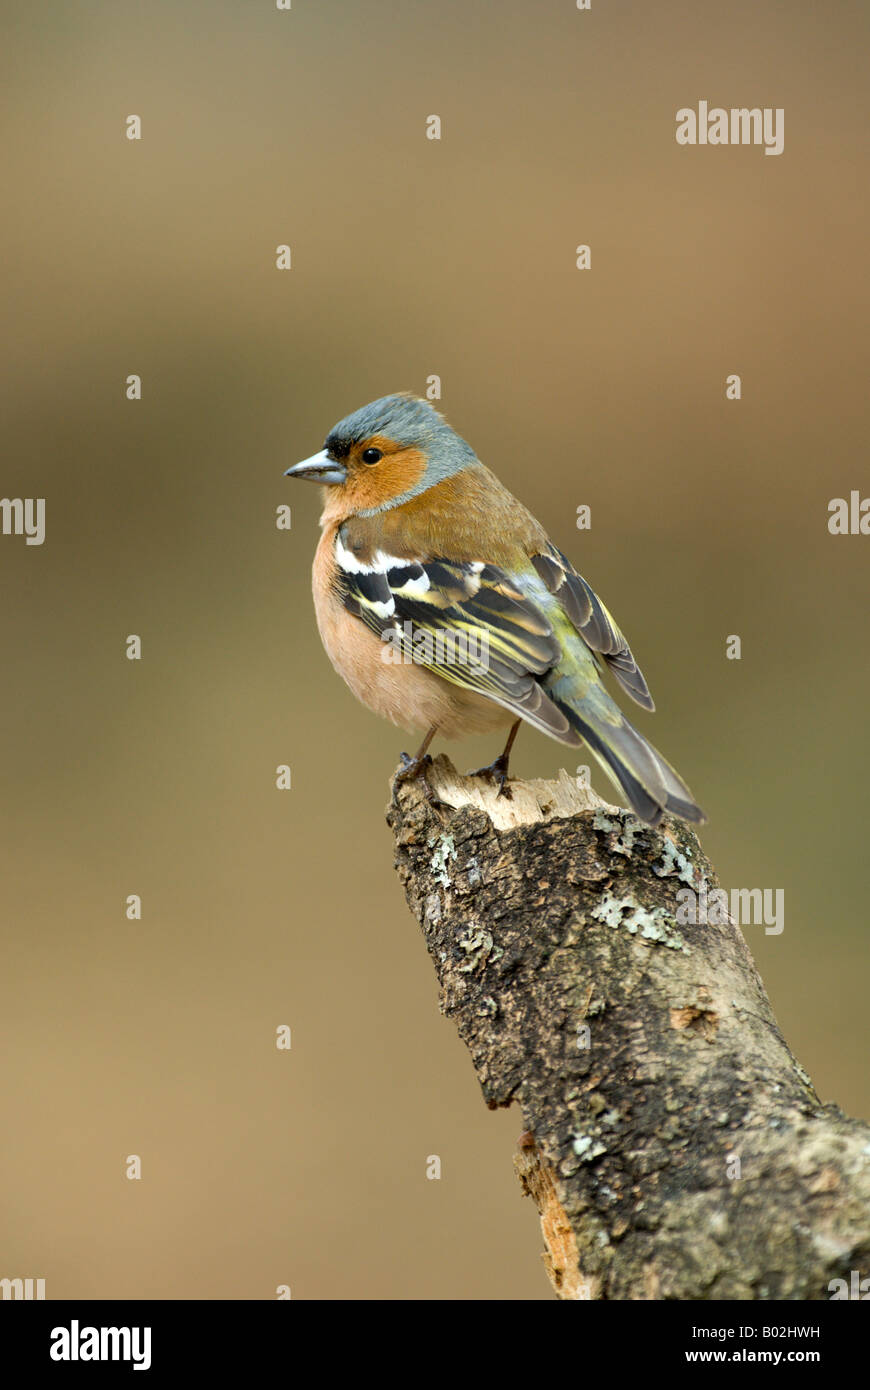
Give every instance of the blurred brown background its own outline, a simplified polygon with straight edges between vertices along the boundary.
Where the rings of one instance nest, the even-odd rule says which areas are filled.
[[[511,1172],[519,1112],[489,1114],[451,1025],[439,1016],[433,971],[395,879],[384,813],[388,778],[409,739],[356,705],[322,655],[308,593],[319,497],[280,476],[352,408],[440,375],[446,416],[536,513],[617,614],[648,676],[660,712],[636,719],[686,777],[711,817],[702,837],[727,886],[785,889],[784,935],[745,928],[785,1033],[825,1099],[868,1115],[866,831],[869,538],[828,535],[827,502],[867,483],[867,12],[843,3],[603,4],[366,3],[113,3],[6,10],[4,496],[46,497],[46,544],[0,536],[4,674],[3,1013],[1,1277],[45,1277],[48,1297],[272,1298],[284,1282],[296,1298],[548,1298],[537,1219]],[[674,112],[698,102],[785,108],[785,150],[678,147]],[[552,775],[566,751],[529,730],[519,740],[515,773]],[[461,768],[487,761],[497,749],[480,741],[450,749]],[[592,245],[592,271],[574,270],[574,247]],[[293,791],[275,790],[275,766],[292,765]],[[126,634],[143,637],[143,661],[125,659]],[[124,918],[129,893],[143,895],[143,921]],[[724,400],[730,372],[743,377],[742,402]],[[128,374],[142,375],[142,402],[124,399]],[[575,530],[577,504],[592,506],[592,532]],[[294,508],[290,534],[273,524],[280,502]],[[125,1179],[127,1154],[142,1155],[143,1180]],[[742,636],[743,660],[725,660],[727,635]],[[275,270],[275,246],[287,242],[294,269]],[[426,1181],[426,1155],[441,1155],[442,1181]],[[275,1050],[277,1025],[292,1027],[292,1052]],[[125,139],[127,115],[142,117],[142,141]],[[424,138],[431,113],[444,122],[440,144]]]

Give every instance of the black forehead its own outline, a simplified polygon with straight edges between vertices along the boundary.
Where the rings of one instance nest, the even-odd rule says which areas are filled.
[[[426,442],[443,423],[433,409],[425,402],[412,398],[398,396],[383,398],[359,409],[343,419],[328,434],[324,446],[331,456],[338,459],[346,456],[354,444],[378,434],[394,440],[401,444],[416,444]]]
[[[337,427],[330,432],[325,441],[324,447],[331,457],[338,459],[345,457],[349,452],[352,445],[355,441],[340,434]]]

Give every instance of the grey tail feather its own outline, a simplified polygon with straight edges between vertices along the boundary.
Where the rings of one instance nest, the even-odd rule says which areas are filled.
[[[624,717],[614,736],[621,746],[612,748],[577,711],[563,702],[559,702],[570,722],[624,793],[636,815],[653,826],[659,825],[666,811],[693,823],[702,823],[706,818],[702,810],[693,800],[690,790],[665,760]]]

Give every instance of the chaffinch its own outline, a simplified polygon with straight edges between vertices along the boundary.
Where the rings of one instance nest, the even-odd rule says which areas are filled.
[[[313,480],[324,486],[322,533],[313,564],[313,593],[319,632],[332,664],[361,702],[403,728],[426,733],[416,758],[403,754],[402,777],[425,775],[429,745],[436,732],[448,738],[510,726],[506,747],[492,765],[478,772],[496,779],[505,794],[509,754],[521,720],[569,746],[587,745],[639,817],[655,826],[666,811],[696,823],[704,818],[685,783],[623,715],[601,682],[605,669],[644,709],[654,709],[646,682],[621,631],[602,602],[531,516],[427,401],[405,394],[386,396],[350,414],[330,431],[320,452],[287,470],[286,476]]]

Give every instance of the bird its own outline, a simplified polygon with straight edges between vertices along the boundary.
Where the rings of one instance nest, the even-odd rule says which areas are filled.
[[[320,451],[287,469],[285,476],[319,483],[323,490],[322,528],[311,575],[319,637],[333,666],[363,705],[424,740],[415,756],[402,753],[397,780],[421,777],[429,800],[433,797],[425,777],[432,740],[509,729],[502,754],[475,774],[492,780],[509,797],[509,758],[522,721],[567,746],[588,748],[639,819],[655,827],[667,813],[697,824],[706,819],[685,782],[624,715],[603,682],[606,675],[646,711],[655,709],[648,686],[621,630],[601,600],[528,511],[429,402],[409,392],[384,396],[350,413],[330,430]]]

